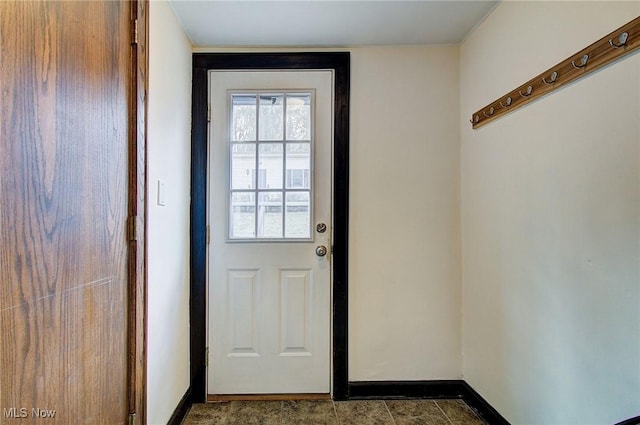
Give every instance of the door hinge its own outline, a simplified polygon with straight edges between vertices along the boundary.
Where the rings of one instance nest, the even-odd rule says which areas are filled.
[[[137,239],[137,216],[130,216],[128,222],[128,230],[127,228],[128,235],[128,239],[130,242],[138,240]]]
[[[130,413],[128,419],[128,425],[135,425],[136,421],[136,414],[134,413]]]
[[[209,245],[210,243],[210,236],[211,234],[210,229],[210,225],[207,225],[206,228],[206,244]]]
[[[132,40],[131,44],[133,45],[137,45],[138,43],[138,20],[137,18],[132,20]]]
[[[211,104],[208,104],[207,109],[207,118],[208,122],[211,122],[212,111]]]
[[[205,367],[208,367],[209,363],[209,347],[206,348],[205,357]]]

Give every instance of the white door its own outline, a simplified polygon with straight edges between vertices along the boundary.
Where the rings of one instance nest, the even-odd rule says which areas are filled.
[[[209,253],[208,337],[209,341],[208,394],[330,393],[331,229],[333,71],[275,71],[271,72],[211,71],[210,76],[210,101],[211,107],[209,175],[209,223],[211,227]]]

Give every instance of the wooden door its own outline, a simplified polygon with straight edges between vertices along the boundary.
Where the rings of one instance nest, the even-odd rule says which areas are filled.
[[[139,116],[137,93],[144,78],[136,78],[138,49],[132,41],[132,20],[141,9],[137,2],[66,2],[20,1],[0,1],[0,232],[0,424],[127,424],[129,412],[137,409],[142,395],[134,390],[143,380],[141,335],[143,329],[140,303],[144,252],[139,252],[141,238],[128,233],[130,215],[141,215],[143,160],[139,155],[144,133],[137,123],[144,122],[144,113]]]
[[[211,227],[209,303],[209,344],[211,356],[208,391],[212,394],[330,393],[331,238],[332,230],[332,178],[331,165],[332,137],[333,71],[321,71],[211,72],[210,93],[212,116],[210,132],[210,219]]]

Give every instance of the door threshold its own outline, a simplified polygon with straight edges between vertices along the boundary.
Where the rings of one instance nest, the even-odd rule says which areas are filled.
[[[285,401],[308,400],[330,400],[332,399],[330,394],[316,393],[302,393],[298,394],[242,394],[220,395],[215,395],[211,394],[207,395],[207,402],[238,401]]]

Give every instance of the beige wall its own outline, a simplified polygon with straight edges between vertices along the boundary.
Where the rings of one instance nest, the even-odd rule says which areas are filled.
[[[459,378],[461,373],[460,337],[459,224],[459,148],[458,47],[453,47],[352,48],[351,81],[349,287],[349,376],[351,380],[410,380]]]
[[[190,379],[189,346],[189,217],[191,98],[191,45],[181,28],[170,6],[165,1],[152,1],[150,5],[150,22],[149,51],[150,55],[148,129],[148,218],[148,348],[147,381],[148,425],[166,424],[188,387]],[[166,206],[157,205],[157,180],[163,180],[166,188]]]
[[[640,213],[638,201],[640,193],[640,55],[626,59],[514,112],[478,130],[471,130],[468,121],[474,111],[640,14],[639,2],[503,2],[462,46],[460,59],[462,205],[463,371],[465,380],[513,424],[611,424],[640,412]]]

